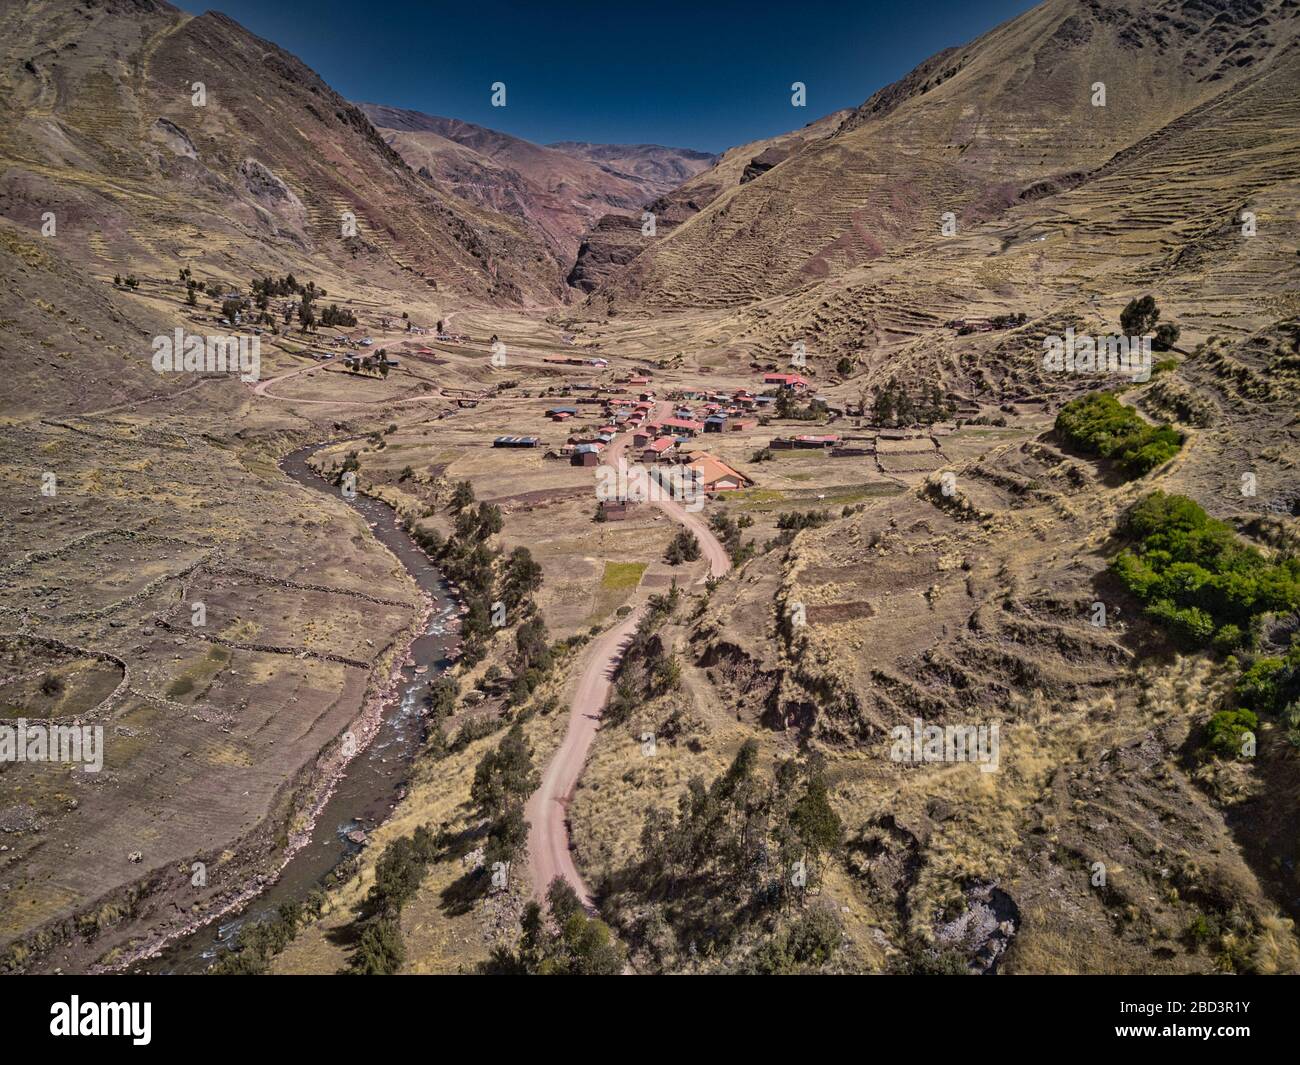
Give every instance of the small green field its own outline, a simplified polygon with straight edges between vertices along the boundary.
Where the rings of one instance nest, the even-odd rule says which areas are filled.
[[[625,603],[629,595],[639,585],[648,563],[639,562],[616,562],[606,561],[600,584],[595,594],[590,621],[594,623],[601,621],[617,608]]]
[[[606,562],[600,588],[604,591],[625,591],[635,588],[639,583],[644,572],[647,567],[647,563],[635,562]]]

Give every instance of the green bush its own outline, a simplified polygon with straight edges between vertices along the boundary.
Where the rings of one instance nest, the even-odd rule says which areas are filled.
[[[1255,733],[1258,728],[1258,718],[1253,712],[1247,709],[1222,710],[1213,715],[1206,727],[1206,737],[1205,750],[1216,756],[1226,758],[1235,758],[1241,756],[1243,739],[1246,733]]]
[[[386,919],[372,922],[364,928],[353,956],[346,971],[353,975],[392,975],[396,973],[405,959],[405,950],[401,931],[396,921]]]
[[[1145,422],[1135,410],[1120,403],[1112,392],[1096,392],[1067,403],[1058,413],[1055,428],[1065,442],[1078,450],[1112,460],[1130,477],[1138,477],[1165,463],[1179,451],[1184,439],[1182,434],[1168,425],[1152,426]]]
[[[700,558],[701,550],[697,537],[687,529],[681,529],[670,543],[665,555],[665,560],[671,565],[677,565],[686,562],[694,561]]]
[[[1258,657],[1239,675],[1235,688],[1235,696],[1238,703],[1258,713],[1280,715],[1291,705],[1300,701],[1300,638],[1293,638],[1292,645],[1283,657]]]
[[[1113,561],[1110,569],[1129,590],[1146,604],[1146,614],[1169,629],[1178,641],[1198,649],[1212,645],[1223,653],[1247,644],[1261,614],[1290,612],[1300,608],[1300,558],[1268,559],[1253,547],[1240,542],[1229,525],[1209,517],[1199,505],[1187,497],[1154,492],[1136,505],[1127,516],[1122,530],[1136,542],[1133,547],[1122,551]]]

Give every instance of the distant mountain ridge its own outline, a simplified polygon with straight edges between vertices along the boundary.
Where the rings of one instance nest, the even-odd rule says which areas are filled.
[[[467,201],[519,219],[545,241],[566,270],[574,261],[582,237],[606,214],[634,216],[646,205],[710,165],[715,157],[707,153],[648,145],[565,144],[545,146],[465,121],[371,103],[358,105],[407,163]]]
[[[579,158],[583,158],[621,174],[626,174],[664,186],[658,194],[670,191],[713,165],[720,155],[689,149],[668,147],[652,144],[605,144],[570,141],[552,142],[548,147]]]

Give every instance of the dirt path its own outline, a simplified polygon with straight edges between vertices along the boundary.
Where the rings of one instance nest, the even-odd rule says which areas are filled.
[[[644,611],[644,603],[620,623],[600,636],[588,649],[570,709],[567,731],[561,744],[545,771],[539,788],[525,806],[525,816],[530,825],[528,839],[529,867],[535,898],[543,899],[547,888],[556,876],[561,876],[572,886],[585,907],[594,910],[590,892],[576,868],[570,847],[567,810],[598,727],[598,721],[611,688],[614,671]]]
[[[595,911],[591,894],[574,863],[569,837],[568,808],[599,726],[599,719],[612,686],[613,675],[630,639],[645,610],[643,599],[621,623],[601,635],[586,651],[571,707],[566,734],[543,776],[541,784],[525,806],[525,816],[529,824],[529,868],[535,899],[542,900],[550,883],[557,875],[566,879],[588,910]],[[696,583],[724,575],[731,567],[730,558],[699,513],[690,513],[674,500],[656,500],[657,508],[696,534],[710,571]],[[631,433],[622,434],[611,446],[605,456],[606,463],[616,462],[630,442]],[[660,404],[657,415],[667,404]]]
[[[286,403],[322,406],[347,407],[364,406],[393,406],[416,402],[426,402],[430,400],[441,400],[444,396],[439,388],[430,392],[398,399],[365,400],[329,399],[317,399],[279,396],[269,391],[272,386],[293,377],[325,369],[330,363],[322,362],[298,368],[275,377],[258,383],[251,389],[254,396]]]
[[[257,383],[253,390],[254,395],[261,397],[268,396],[268,390],[271,386],[290,378],[298,375],[312,372],[323,368],[325,363],[315,363],[285,373],[273,378]],[[284,397],[270,395],[269,398],[278,399],[283,399]]]

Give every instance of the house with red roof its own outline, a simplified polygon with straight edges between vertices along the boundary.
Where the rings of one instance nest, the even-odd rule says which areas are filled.
[[[670,436],[663,436],[650,442],[645,448],[642,455],[643,462],[658,462],[670,454],[677,446],[674,438]]]
[[[689,436],[693,436],[703,431],[703,423],[688,419],[678,417],[666,418],[658,424],[662,429],[668,430],[676,434],[683,434]]]
[[[766,385],[777,385],[784,389],[796,391],[802,391],[810,387],[810,383],[801,375],[796,373],[765,373],[762,381]]]

